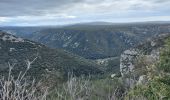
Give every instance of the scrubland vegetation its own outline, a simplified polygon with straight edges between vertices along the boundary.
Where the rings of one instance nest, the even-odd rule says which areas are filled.
[[[49,85],[50,83],[49,81],[47,85],[45,81],[40,79],[38,80],[28,76],[27,74],[32,67],[33,63],[38,59],[34,59],[33,61],[26,60],[26,67],[25,71],[20,72],[16,75],[14,75],[13,70],[15,70],[15,65],[8,63],[9,71],[8,75],[0,77],[0,96],[1,100],[170,100],[170,43],[170,37],[165,42],[164,46],[162,46],[159,59],[155,61],[151,60],[148,61],[147,55],[143,55],[138,58],[135,63],[135,67],[132,73],[130,73],[126,76],[121,76],[120,73],[111,75],[105,74],[100,74],[98,77],[96,74],[91,76],[89,75],[81,76],[77,76],[73,73],[68,74],[68,78],[62,79],[62,82],[56,82],[56,84]],[[134,83],[132,86],[127,86],[132,84],[131,83],[125,83],[125,79],[129,79],[129,80],[133,79]],[[56,77],[48,76],[54,81],[60,81]],[[49,74],[52,75],[54,74]]]
[[[169,100],[170,98],[170,65],[170,38],[166,40],[164,47],[161,52],[160,57],[160,61],[154,64],[149,65],[147,70],[146,71],[148,79],[147,83],[139,85],[137,85],[132,89],[129,91],[127,96],[126,97],[127,100]]]

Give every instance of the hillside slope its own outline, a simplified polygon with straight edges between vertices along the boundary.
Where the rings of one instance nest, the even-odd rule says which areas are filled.
[[[36,78],[45,77],[49,76],[47,75],[52,75],[54,78],[57,73],[58,76],[56,77],[67,77],[68,72],[72,72],[76,75],[78,76],[83,75],[96,74],[104,72],[100,69],[100,66],[99,66],[92,61],[84,59],[84,58],[74,55],[65,51],[57,49],[51,49],[41,44],[27,40],[20,38],[14,36],[1,31],[0,34],[0,71],[1,75],[6,74],[8,69],[8,63],[13,64],[15,63],[17,65],[15,65],[13,73],[15,74],[19,74],[20,71],[24,71],[26,68],[26,60],[32,61],[33,59],[37,57],[37,58],[32,65],[31,69],[29,70],[28,75]]]
[[[127,89],[127,95],[125,96],[125,100],[169,100],[170,98],[170,86],[169,82],[170,72],[169,62],[170,40],[170,33],[166,33],[161,35],[134,48],[129,49],[123,52],[121,56],[120,63],[120,70],[122,77],[122,79]]]
[[[105,25],[88,25],[84,24],[68,26],[57,28],[49,28],[38,31],[28,37],[24,37],[36,41],[37,41],[46,45],[53,48],[61,48],[78,55],[91,59],[98,59],[119,56],[122,52],[128,48],[133,47],[147,40],[147,39],[159,34],[164,33],[170,32],[170,25],[168,24],[161,24],[143,23],[137,24],[133,23],[135,24]]]

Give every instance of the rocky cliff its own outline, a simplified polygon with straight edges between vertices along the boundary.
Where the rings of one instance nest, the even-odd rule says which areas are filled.
[[[160,55],[160,51],[163,47],[164,43],[164,40],[170,36],[170,34],[168,33],[160,35],[159,36],[145,42],[146,43],[141,44],[138,46],[137,47],[126,50],[121,54],[120,61],[120,71],[124,82],[127,86],[128,87],[132,87],[136,84],[145,84],[149,78],[147,75],[147,72],[151,70],[153,70],[148,66],[151,66],[158,62],[159,60]]]

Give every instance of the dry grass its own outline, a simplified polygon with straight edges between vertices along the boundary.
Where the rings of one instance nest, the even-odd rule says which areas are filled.
[[[10,63],[9,66],[9,73],[7,78],[3,77],[0,80],[0,96],[1,100],[46,100],[47,92],[48,94],[47,89],[45,89],[42,91],[41,91],[37,88],[40,87],[41,83],[39,82],[35,82],[35,80],[30,81],[30,80],[27,79],[25,75],[26,75],[27,71],[30,69],[31,65],[36,59],[36,58],[32,61],[28,61],[30,60],[25,61],[27,62],[27,68],[24,72],[20,72],[20,73],[17,78],[13,78],[15,77],[11,74],[13,69],[15,65],[16,64],[11,65]]]

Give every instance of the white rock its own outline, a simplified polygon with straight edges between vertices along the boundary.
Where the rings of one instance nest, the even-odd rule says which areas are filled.
[[[17,49],[13,48],[10,48],[9,52],[10,51],[11,52]]]
[[[17,38],[11,35],[4,35],[2,38],[3,41],[7,41],[16,42],[23,42],[25,41],[21,38]]]
[[[113,74],[112,73],[111,78],[113,78],[117,75],[115,74]]]
[[[137,84],[138,85],[142,85],[146,84],[147,80],[147,76],[145,75],[141,75],[143,76],[140,76],[138,81]]]

